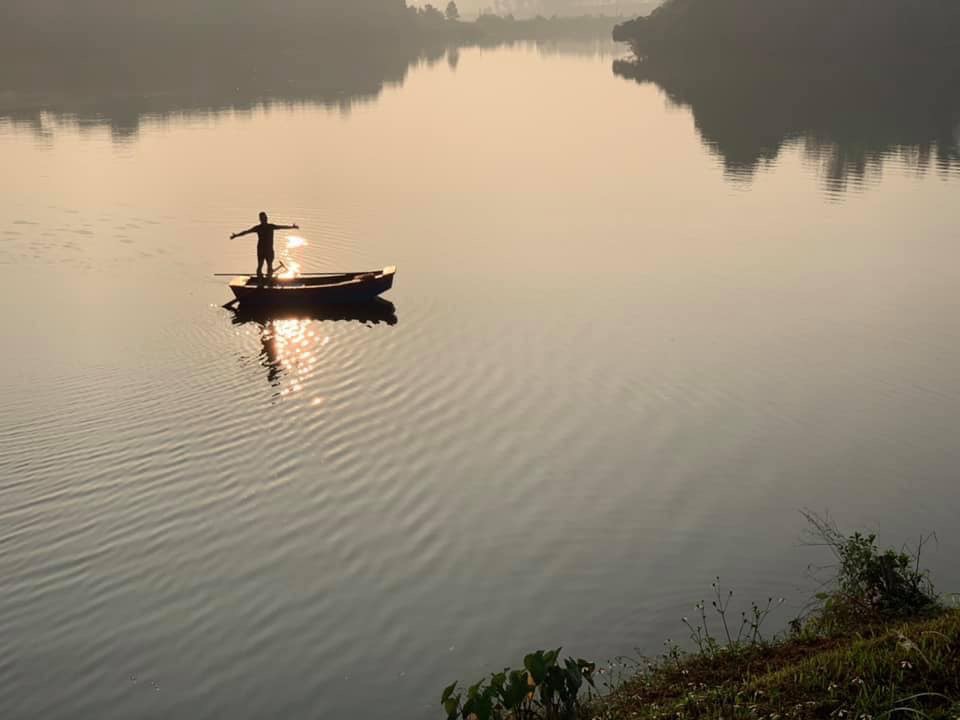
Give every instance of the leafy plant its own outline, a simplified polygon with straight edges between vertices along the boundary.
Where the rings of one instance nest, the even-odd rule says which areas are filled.
[[[920,559],[924,546],[933,536],[922,537],[913,553],[904,550],[878,549],[876,535],[857,532],[850,535],[843,534],[830,519],[810,512],[804,512],[816,541],[811,544],[824,545],[830,549],[838,562],[830,568],[836,575],[816,597],[823,606],[816,620],[822,624],[843,626],[851,622],[876,621],[913,617],[942,609],[941,600],[935,591],[927,570],[921,570]]]
[[[630,664],[629,677],[611,674],[582,659],[560,659],[560,649],[527,654],[521,670],[504,669],[460,692],[456,682],[446,688],[440,700],[449,720],[703,720],[722,717],[732,720],[832,718],[890,720],[901,717],[960,718],[960,608],[948,610],[919,561],[923,548],[933,536],[921,538],[915,552],[878,548],[875,534],[843,534],[829,519],[805,512],[817,545],[826,545],[836,558],[829,580],[823,584],[815,610],[788,623],[792,633],[764,639],[763,623],[785,601],[769,598],[765,604],[752,603],[735,618],[733,590],[722,590],[719,576],[712,585],[714,599],[697,603],[698,619],[682,618],[698,651],[687,654],[668,639],[665,652],[658,658]],[[595,673],[606,690],[595,695]],[[619,659],[609,669],[629,667]]]
[[[585,684],[594,689],[595,663],[569,657],[559,662],[561,648],[550,651],[538,651],[525,656],[523,670],[506,669],[468,687],[465,695],[457,691],[457,682],[446,687],[441,697],[441,703],[449,720],[507,720],[574,720],[581,716],[581,692]]]

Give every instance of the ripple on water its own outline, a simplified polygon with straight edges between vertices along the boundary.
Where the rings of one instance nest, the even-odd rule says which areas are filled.
[[[65,297],[26,312],[12,291],[6,321],[14,336],[0,392],[0,490],[0,677],[0,715],[15,717],[348,717],[361,682],[365,701],[408,718],[447,681],[478,675],[548,643],[606,653],[656,648],[719,571],[768,591],[804,565],[786,561],[797,536],[791,519],[810,496],[895,522],[906,498],[925,516],[954,517],[951,487],[938,485],[960,461],[950,432],[958,407],[949,240],[935,225],[910,229],[910,253],[887,226],[890,214],[852,215],[855,203],[824,204],[816,192],[765,192],[786,177],[792,188],[812,187],[806,174],[837,174],[827,158],[781,156],[749,174],[725,167],[737,190],[688,146],[667,148],[679,172],[646,174],[650,162],[592,164],[593,152],[567,158],[591,183],[574,184],[576,172],[523,177],[522,193],[470,143],[464,145],[462,186],[451,189],[448,170],[423,175],[432,204],[399,202],[408,188],[360,183],[299,175],[281,190],[301,203],[275,215],[303,226],[305,244],[281,247],[281,258],[310,272],[400,262],[396,318],[302,317],[240,320],[217,306],[229,295],[208,272],[249,265],[252,246],[220,242],[251,209],[232,205],[262,189],[222,182],[222,169],[191,166],[220,207],[192,198],[184,219],[138,207],[136,183],[123,188],[123,206],[63,210],[61,228],[5,227],[4,257],[34,259],[45,283],[54,275]],[[303,111],[240,121],[244,132],[280,132],[299,117],[316,143],[330,130],[346,143],[368,140],[361,123],[324,125],[326,116]],[[588,141],[616,137],[617,152],[659,152],[643,136],[609,124],[661,110],[626,101]],[[138,164],[169,148],[188,158],[195,131],[171,123],[138,147]],[[909,161],[890,158],[884,174],[909,179]],[[475,187],[503,189],[486,194],[491,212],[475,212]],[[949,208],[935,185],[915,185],[935,206]],[[686,182],[696,179],[706,202],[688,203]],[[318,188],[328,188],[329,210],[308,206]],[[788,220],[755,230],[754,212]],[[903,194],[869,186],[896,210]],[[560,68],[556,88],[569,96],[570,73]],[[528,144],[543,135],[534,125],[516,137]],[[688,115],[653,116],[666,127]],[[14,217],[41,217],[25,205]]]

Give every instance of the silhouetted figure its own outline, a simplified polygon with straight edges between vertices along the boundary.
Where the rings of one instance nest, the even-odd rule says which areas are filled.
[[[268,277],[272,277],[273,271],[273,262],[275,257],[274,246],[274,230],[299,229],[297,224],[289,225],[276,225],[268,222],[268,215],[264,212],[259,213],[260,224],[242,232],[232,234],[231,239],[254,233],[258,234],[257,255],[257,277],[262,279],[262,265],[266,260],[268,272]]]

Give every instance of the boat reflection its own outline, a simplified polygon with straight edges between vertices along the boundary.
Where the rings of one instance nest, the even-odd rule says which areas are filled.
[[[259,362],[267,371],[268,382],[273,386],[280,388],[279,395],[284,396],[302,392],[307,382],[315,374],[320,358],[319,351],[330,342],[330,335],[324,331],[324,322],[355,322],[368,326],[384,324],[390,326],[398,323],[395,306],[385,299],[378,299],[373,302],[347,306],[330,306],[296,309],[246,308],[242,306],[233,312],[232,323],[236,325],[257,325],[261,346]],[[314,402],[321,402],[321,398],[314,398]]]
[[[357,322],[373,325],[377,324],[396,325],[398,321],[394,304],[382,298],[378,298],[369,302],[345,305],[303,306],[304,307],[288,306],[275,308],[267,306],[256,306],[248,307],[241,303],[233,312],[232,323],[239,324],[254,322],[263,325],[273,322],[290,320],[294,319],[308,321],[338,321]]]

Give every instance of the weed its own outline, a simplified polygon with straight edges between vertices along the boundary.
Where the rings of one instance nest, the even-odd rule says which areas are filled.
[[[600,669],[585,660],[568,658],[560,662],[560,649],[526,655],[523,669],[498,672],[459,693],[455,682],[444,690],[441,702],[449,720],[709,720],[811,720],[825,718],[840,720],[960,720],[960,607],[952,607],[935,592],[927,570],[921,570],[920,555],[931,536],[922,538],[914,552],[878,549],[874,534],[843,534],[829,519],[805,512],[818,545],[827,546],[837,560],[810,613],[789,623],[789,635],[767,639],[763,633],[764,622],[784,601],[769,598],[764,605],[752,604],[735,619],[732,590],[722,590],[719,577],[713,582],[713,600],[696,603],[697,618],[682,618],[696,651],[687,654],[669,639],[659,659],[630,662],[619,659]],[[595,675],[603,676],[604,696],[595,695]]]
[[[568,657],[559,663],[560,648],[552,651],[538,651],[524,656],[524,670],[511,670],[507,668],[490,676],[489,680],[482,680],[467,689],[465,696],[456,691],[456,682],[447,687],[442,694],[441,703],[449,720],[459,718],[475,720],[575,720],[581,717],[582,704],[580,694],[585,682],[591,688],[595,687],[593,677],[596,667],[594,663]]]
[[[875,534],[854,533],[850,535],[843,534],[829,518],[805,510],[804,515],[809,523],[814,540],[811,544],[828,547],[838,563],[830,567],[834,574],[816,596],[820,605],[812,617],[821,630],[828,632],[872,622],[882,622],[934,613],[944,608],[942,602],[935,591],[928,572],[920,568],[920,558],[924,547],[934,535],[921,538],[915,551],[887,549],[882,551],[877,547]]]
[[[735,636],[731,631],[728,621],[729,608],[734,596],[734,591],[730,589],[723,593],[720,586],[720,580],[718,576],[712,584],[715,597],[710,603],[723,631],[723,637],[719,639],[711,633],[705,601],[698,602],[695,607],[699,615],[699,621],[696,626],[686,617],[681,618],[683,623],[688,629],[691,639],[701,655],[714,655],[720,652],[733,652],[752,645],[761,644],[764,640],[762,634],[762,626],[770,614],[784,602],[783,597],[775,600],[771,596],[763,607],[752,602],[749,611],[742,611]]]

